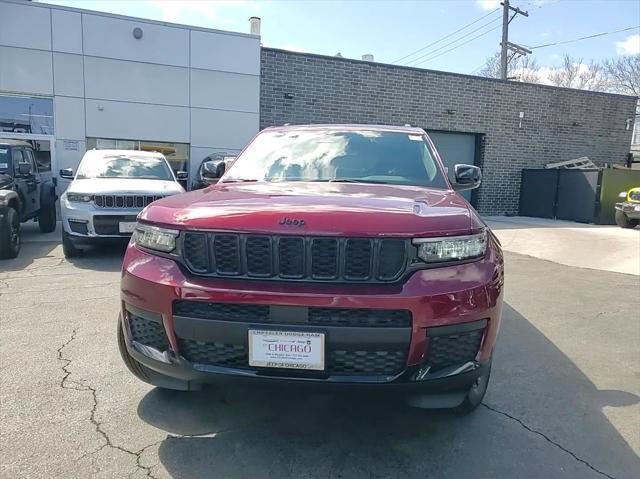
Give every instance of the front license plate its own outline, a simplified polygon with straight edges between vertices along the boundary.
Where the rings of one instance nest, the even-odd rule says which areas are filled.
[[[135,222],[119,222],[119,232],[122,233],[131,233],[133,232],[135,228],[137,223]]]
[[[640,211],[640,205],[636,205],[638,206],[634,206],[634,210],[636,211]]]
[[[259,367],[313,370],[325,370],[325,356],[324,352],[325,334],[316,332],[299,332],[264,330],[249,330],[249,365]]]

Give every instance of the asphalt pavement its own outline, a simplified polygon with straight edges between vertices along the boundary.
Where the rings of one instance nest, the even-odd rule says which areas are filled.
[[[569,266],[511,253],[506,254],[507,281],[503,324],[495,353],[492,377],[484,405],[468,417],[415,409],[383,397],[253,387],[213,388],[193,393],[161,391],[138,381],[127,371],[118,354],[116,341],[119,271],[123,248],[104,249],[71,261],[65,260],[56,237],[28,236],[19,259],[0,262],[0,478],[281,478],[288,477],[311,478],[636,478],[640,472],[640,285],[638,276]]]

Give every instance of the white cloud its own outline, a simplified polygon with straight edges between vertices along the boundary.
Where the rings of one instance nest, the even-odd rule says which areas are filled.
[[[487,11],[494,10],[499,7],[500,7],[500,0],[475,0],[475,4],[481,9]]]
[[[620,55],[631,55],[640,54],[640,34],[636,34],[628,37],[623,41],[615,42],[616,52]]]

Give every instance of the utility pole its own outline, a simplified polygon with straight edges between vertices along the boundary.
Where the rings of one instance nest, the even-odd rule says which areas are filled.
[[[518,54],[531,53],[530,51],[508,41],[508,27],[510,23],[516,15],[520,14],[528,18],[528,12],[520,10],[519,8],[510,6],[509,0],[503,0],[502,4],[503,8],[502,40],[501,45],[501,79],[506,80],[508,79],[508,51],[511,50]],[[509,19],[509,13],[510,10],[515,13]]]
[[[508,36],[509,14],[509,0],[504,0],[502,4],[503,6],[503,16],[502,31],[501,54],[501,79],[506,80],[507,78],[507,48]]]

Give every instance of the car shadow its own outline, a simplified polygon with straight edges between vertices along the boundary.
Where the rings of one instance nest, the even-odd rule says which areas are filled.
[[[200,392],[188,393],[153,389],[139,402],[138,415],[145,422],[168,433],[159,447],[159,460],[172,477],[188,479],[206,477],[235,478],[258,477],[456,477],[603,477],[598,471],[617,477],[634,477],[640,467],[640,460],[603,412],[603,408],[615,408],[637,404],[639,396],[623,391],[598,389],[567,356],[516,310],[505,304],[502,331],[495,355],[492,378],[485,404],[471,415],[459,416],[446,412],[415,409],[379,394],[346,392],[334,393],[303,392],[296,388],[268,388],[253,386],[213,387]]]
[[[41,242],[22,243],[20,252],[17,258],[9,259],[0,259],[0,273],[7,272],[12,272],[26,270],[34,263],[36,259],[43,259],[50,260],[53,262],[57,261],[58,256],[53,253],[58,245],[56,242],[49,242],[39,241]]]
[[[121,242],[107,243],[94,245],[86,247],[82,247],[82,251],[79,256],[72,258],[67,258],[67,261],[71,263],[77,268],[97,271],[112,272],[121,270],[123,260],[127,245],[126,241]]]

